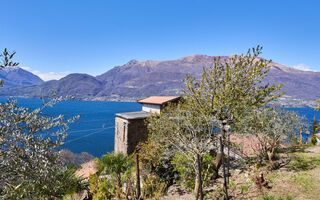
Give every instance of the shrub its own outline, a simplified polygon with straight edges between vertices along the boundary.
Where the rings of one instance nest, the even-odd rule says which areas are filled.
[[[93,195],[93,200],[99,200],[110,199],[114,196],[115,192],[113,185],[108,179],[100,179],[97,174],[89,176],[89,181],[90,185],[89,187],[90,191]]]
[[[176,154],[173,159],[172,162],[175,166],[175,170],[179,173],[179,177],[180,179],[178,183],[183,184],[186,188],[187,189],[191,191],[195,186],[195,181],[194,179],[195,175],[189,160],[182,154]],[[213,180],[215,175],[216,167],[214,164],[214,160],[215,160],[210,154],[206,154],[203,158],[202,163],[202,171],[201,171],[203,179],[203,185],[205,186],[209,185],[212,180]]]
[[[142,168],[150,173],[152,173],[156,174],[161,182],[165,182],[169,185],[171,185],[177,177],[177,173],[174,169],[174,167],[172,163],[171,162],[174,156],[172,152],[170,152],[171,148],[165,149],[160,145],[157,145],[154,140],[153,140],[149,138],[147,142],[140,144],[141,148],[140,153],[139,151],[140,156],[140,160],[142,165]]]
[[[134,162],[132,158],[123,154],[119,153],[109,153],[101,157],[98,163],[99,175],[95,175],[90,177],[90,191],[93,195],[93,199],[98,200],[108,198],[112,198],[116,196],[118,200],[119,199],[125,199],[128,195],[132,195],[132,190],[128,190],[128,188],[132,188],[132,174],[134,169]],[[123,190],[123,184],[126,183],[126,191]]]
[[[317,139],[315,135],[311,137],[311,143],[314,145],[318,144],[317,143]]]
[[[161,181],[160,177],[159,177],[155,174],[151,174],[144,176],[142,180],[143,183],[142,192],[143,197],[147,198],[156,199],[160,198],[165,192],[167,185],[166,183]]]

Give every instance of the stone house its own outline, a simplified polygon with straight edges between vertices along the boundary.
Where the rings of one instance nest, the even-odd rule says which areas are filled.
[[[126,154],[130,154],[134,152],[136,147],[138,143],[146,140],[148,135],[147,128],[145,124],[145,119],[153,113],[160,113],[163,108],[170,102],[177,102],[180,98],[180,96],[152,96],[147,98],[139,100],[138,103],[142,104],[142,111],[123,113],[117,113],[115,120],[115,143],[114,150],[117,154],[120,152]]]

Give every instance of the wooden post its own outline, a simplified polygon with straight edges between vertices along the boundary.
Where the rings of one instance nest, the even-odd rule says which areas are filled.
[[[230,169],[230,136],[228,132],[228,134],[227,138],[228,136],[227,147],[227,184],[229,184]]]
[[[220,145],[222,160],[223,171],[224,181],[224,185],[225,199],[228,200],[229,200],[228,191],[228,189],[226,177],[225,165],[224,158],[224,146],[223,144],[222,137],[220,137]]]
[[[139,155],[138,150],[135,155],[136,167],[136,185],[137,199],[140,199],[141,195],[140,181],[140,177],[139,162]]]

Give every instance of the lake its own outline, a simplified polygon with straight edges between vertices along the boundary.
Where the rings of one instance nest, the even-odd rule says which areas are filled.
[[[65,144],[64,148],[68,149],[75,153],[87,152],[97,157],[99,157],[114,150],[114,119],[116,113],[139,111],[141,110],[141,105],[134,102],[115,102],[93,101],[89,101],[69,100],[58,103],[52,107],[45,108],[43,114],[50,116],[56,116],[62,113],[67,118],[77,115],[80,115],[80,119],[75,123],[71,125]],[[18,106],[27,107],[33,109],[38,108],[42,106],[42,102],[40,99],[26,98],[15,98],[18,102]],[[311,125],[313,121],[314,113],[320,120],[320,113],[311,108],[286,108],[297,112],[301,115],[305,115]],[[8,98],[0,97],[0,102],[5,102]]]
[[[114,151],[114,119],[116,113],[136,111],[141,110],[141,105],[134,102],[114,102],[92,101],[87,101],[69,100],[58,103],[52,107],[48,107],[42,112],[46,115],[51,116],[56,116],[62,113],[66,118],[70,118],[73,116],[80,115],[80,119],[75,123],[70,125],[70,129],[64,146],[62,147],[70,150],[75,153],[87,152],[97,157],[100,157],[108,152]],[[38,108],[42,106],[42,102],[40,99],[26,98],[13,98],[17,100],[19,106],[25,107],[33,109]],[[5,102],[8,98],[0,98],[0,102]]]

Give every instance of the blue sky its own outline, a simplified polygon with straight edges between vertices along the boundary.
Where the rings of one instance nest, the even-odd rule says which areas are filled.
[[[72,72],[85,73],[96,75],[103,73],[115,66],[122,65],[133,59],[141,61],[146,60],[169,60],[195,54],[218,55],[227,55],[246,52],[248,48],[261,44],[264,48],[263,57],[285,65],[320,71],[320,0],[297,1],[291,0],[240,1],[190,0],[130,0],[126,1],[118,0],[29,0],[0,0],[1,11],[0,30],[0,49],[6,48],[17,51],[16,59],[24,67],[46,79],[58,78]]]

